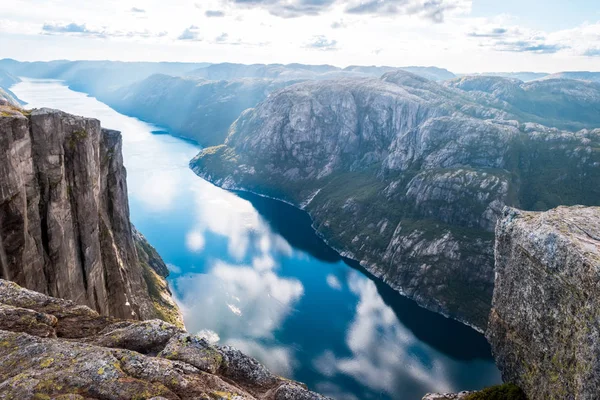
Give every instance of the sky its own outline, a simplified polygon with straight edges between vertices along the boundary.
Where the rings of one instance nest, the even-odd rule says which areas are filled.
[[[596,0],[273,0],[1,0],[0,5],[0,58],[13,58],[25,61],[64,59],[209,62],[329,64],[344,67],[351,65],[438,66],[457,73],[526,71],[551,72],[570,70],[600,71],[600,2]]]

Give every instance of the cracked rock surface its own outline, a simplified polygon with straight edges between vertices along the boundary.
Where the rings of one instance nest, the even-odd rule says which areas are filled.
[[[22,288],[12,282],[0,280],[0,398],[13,399],[175,399],[300,400],[325,400],[326,398],[307,390],[304,385],[274,375],[255,360],[232,348],[212,345],[171,324],[159,320],[139,321],[103,317],[86,306],[79,306],[71,301],[54,298]]]

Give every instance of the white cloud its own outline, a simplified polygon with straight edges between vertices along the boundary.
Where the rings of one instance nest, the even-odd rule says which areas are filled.
[[[184,293],[178,300],[183,312],[188,330],[192,332],[208,329],[228,337],[242,333],[246,336],[253,338],[270,338],[292,311],[295,304],[304,295],[304,288],[301,282],[295,279],[280,277],[270,270],[261,271],[248,266],[236,266],[216,261],[208,274],[189,274],[173,280],[178,293]]]
[[[381,298],[374,283],[356,272],[351,272],[348,281],[348,286],[359,298],[355,316],[348,329],[345,340],[351,355],[337,355],[331,350],[326,351],[313,360],[313,367],[323,375],[333,381],[337,375],[348,375],[375,392],[383,392],[393,397],[404,390],[411,392],[449,392],[461,389],[452,386],[453,380],[450,376],[455,367],[455,361],[431,348],[426,344],[418,339],[399,321],[394,312]],[[485,375],[495,373],[493,366],[474,362],[472,366],[474,373]],[[332,395],[336,393],[336,387],[322,385],[323,389]],[[347,398],[341,393],[339,398]]]
[[[195,252],[200,252],[204,249],[205,243],[205,239],[201,232],[195,231],[191,231],[186,236],[186,246],[190,251]]]
[[[167,263],[167,267],[170,272],[177,274],[181,273],[181,268],[173,264]]]
[[[334,275],[333,274],[329,274],[326,278],[327,283],[332,289],[336,290],[340,290],[342,289],[342,285],[338,278]]]
[[[335,0],[238,1],[207,0],[202,3],[184,0],[176,8],[162,1],[107,0],[101,3],[75,3],[65,0],[36,1],[36,7],[28,7],[25,0],[15,0],[0,3],[0,45],[5,56],[23,59],[101,59],[285,63],[298,62],[315,64],[354,65],[437,65],[457,72],[507,70],[553,71],[580,69],[596,70],[600,48],[597,22],[582,23],[569,29],[538,31],[520,23],[518,18],[502,15],[486,18],[471,16],[471,0],[353,0],[349,1]],[[236,45],[236,51],[232,53],[230,45]],[[292,15],[299,18],[281,18]]]

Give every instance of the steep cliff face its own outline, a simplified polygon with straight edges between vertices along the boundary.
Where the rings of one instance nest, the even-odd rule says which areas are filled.
[[[596,399],[600,390],[600,316],[599,294],[600,276],[600,207],[560,207],[544,213],[523,212],[508,208],[496,229],[496,283],[487,335],[504,380],[518,384],[530,399]]]
[[[11,113],[4,112],[0,120],[0,243],[1,277],[18,283],[30,289],[88,306],[102,314],[122,318],[145,319],[161,316],[156,307],[156,302],[149,294],[144,272],[148,267],[141,263],[136,244],[145,243],[144,237],[133,235],[129,219],[126,178],[121,151],[121,137],[118,132],[101,129],[99,121],[74,116],[54,110],[45,109],[23,112],[13,108]],[[177,322],[180,318],[175,304],[171,301],[166,307],[170,310],[171,321]],[[157,256],[142,254],[142,258]]]
[[[92,400],[155,399],[182,400],[203,399],[270,400],[327,400],[327,398],[307,390],[304,385],[276,376],[255,360],[230,347],[212,345],[203,339],[189,334],[174,325],[157,320],[140,322],[101,316],[90,308],[21,288],[16,283],[0,280],[0,399],[55,399]]]
[[[600,200],[600,151],[600,130],[585,130],[575,133],[519,121],[517,116],[500,109],[480,104],[465,91],[437,84],[405,72],[393,72],[379,79],[300,83],[278,92],[253,109],[246,111],[233,125],[224,145],[203,150],[190,164],[195,172],[222,187],[248,190],[283,199],[306,209],[313,218],[315,228],[334,247],[351,257],[360,260],[365,267],[424,306],[485,329],[493,291],[493,229],[505,204],[531,209],[545,209],[562,204],[598,204]]]

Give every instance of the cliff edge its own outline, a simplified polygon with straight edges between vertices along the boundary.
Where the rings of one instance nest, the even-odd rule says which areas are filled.
[[[507,207],[497,226],[495,251],[496,275],[492,309],[486,335],[491,344],[496,361],[505,381],[515,383],[523,389],[529,399],[596,399],[600,389],[600,207],[559,207],[543,213],[517,211]]]
[[[0,280],[0,398],[15,399],[67,399],[76,400],[167,399],[302,400],[326,400],[326,398],[307,390],[303,385],[274,375],[255,360],[230,347],[212,345],[203,339],[189,334],[174,325],[158,320],[143,321],[123,320],[102,316],[85,306],[77,305],[71,301],[54,298],[22,288],[12,282]]]
[[[0,105],[0,277],[41,293],[73,301],[78,304],[85,305],[105,316],[141,320],[159,318],[182,325],[179,309],[171,299],[165,279],[166,268],[152,268],[164,264],[158,255],[140,234],[134,235],[129,219],[126,177],[121,150],[121,136],[119,132],[102,129],[98,120],[74,116],[56,110],[41,109],[28,112],[6,102]]]

